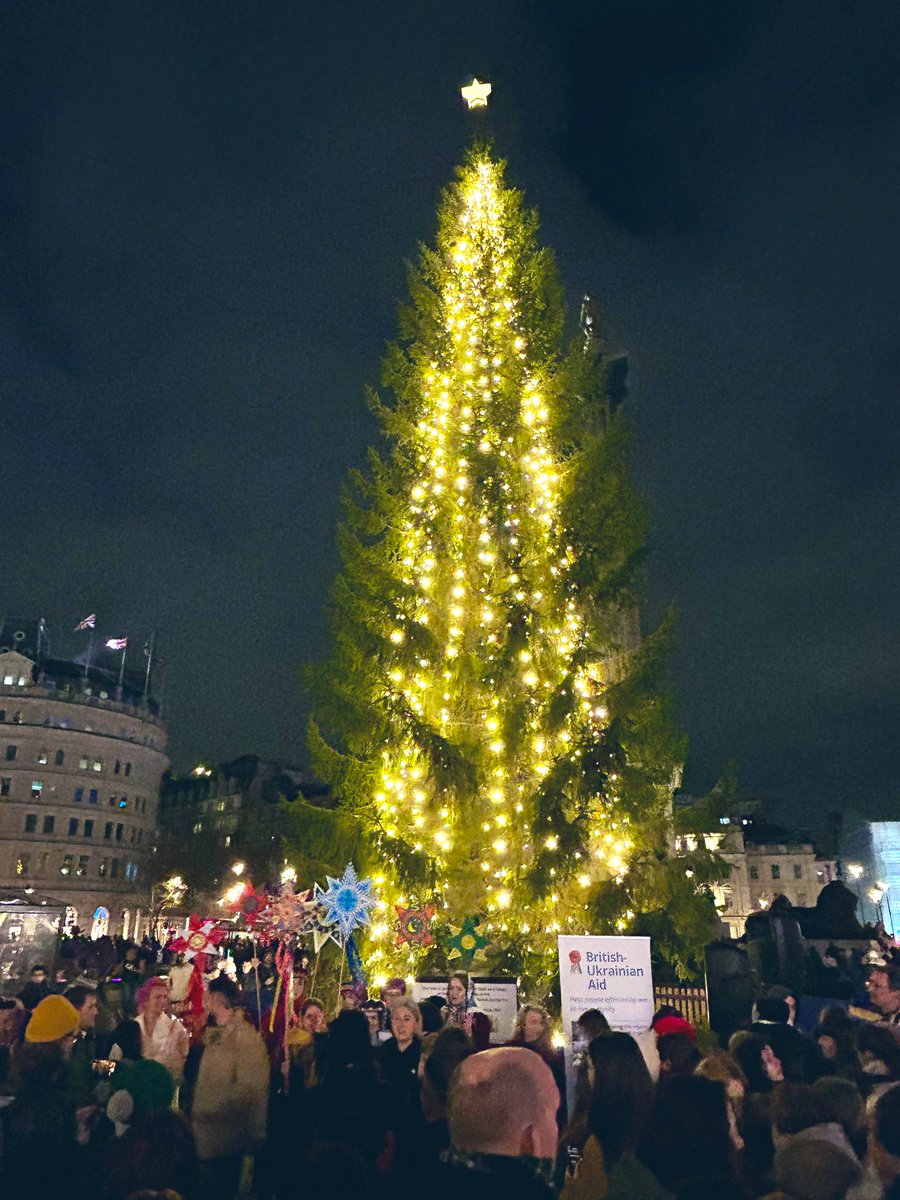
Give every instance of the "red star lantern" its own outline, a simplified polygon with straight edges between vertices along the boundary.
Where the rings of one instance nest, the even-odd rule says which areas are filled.
[[[261,919],[269,903],[269,896],[265,893],[256,893],[254,886],[247,880],[236,894],[229,893],[228,909],[232,914],[242,917],[249,926],[254,927]]]
[[[184,954],[186,960],[195,959],[201,971],[205,968],[207,956],[212,954],[226,934],[218,928],[215,918],[200,919],[196,914],[191,914],[186,932],[168,943],[166,949]]]
[[[398,934],[396,942],[397,946],[408,943],[425,947],[433,944],[435,940],[430,931],[430,923],[436,912],[435,907],[406,907],[394,905],[398,916]]]

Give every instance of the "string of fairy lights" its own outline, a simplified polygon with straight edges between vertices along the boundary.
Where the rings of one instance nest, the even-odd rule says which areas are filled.
[[[555,933],[583,930],[584,891],[599,874],[623,878],[632,846],[625,821],[614,812],[614,793],[598,797],[591,837],[573,881],[535,902],[521,882],[536,850],[531,799],[558,759],[572,753],[586,729],[601,730],[607,717],[596,667],[573,670],[573,659],[588,637],[590,617],[570,578],[574,553],[560,519],[560,492],[566,464],[553,445],[554,372],[552,360],[542,361],[522,298],[522,256],[532,249],[522,239],[515,194],[503,186],[501,166],[483,154],[468,165],[455,192],[456,211],[441,233],[440,334],[419,367],[421,385],[412,448],[417,477],[409,485],[399,567],[409,602],[397,607],[385,655],[386,689],[419,723],[459,746],[478,764],[478,794],[463,799],[437,787],[428,752],[412,733],[382,750],[380,782],[374,798],[385,846],[400,836],[435,864],[436,895],[410,897],[394,875],[389,848],[376,884],[380,901],[371,931],[370,960],[375,968],[395,969],[415,951],[394,949],[393,905],[434,901],[443,920],[480,912],[490,937],[525,933],[552,950]],[[578,701],[558,728],[547,721],[548,698],[571,677]],[[512,670],[505,652],[514,619],[523,625]],[[509,737],[511,706],[527,714],[518,736]],[[558,851],[558,833],[540,833],[542,850]],[[416,626],[429,630],[431,651],[420,654]],[[478,819],[461,819],[463,809]]]

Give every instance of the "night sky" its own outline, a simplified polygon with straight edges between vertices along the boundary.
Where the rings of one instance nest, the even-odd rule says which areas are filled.
[[[691,738],[686,787],[699,793],[735,758],[743,789],[800,823],[845,805],[900,816],[899,534],[900,5],[829,0],[545,2],[211,3],[6,1],[0,19],[0,372],[3,420],[0,608],[8,615],[47,617],[55,654],[79,650],[72,626],[95,610],[102,635],[159,636],[175,766],[251,752],[301,763],[306,757],[299,665],[326,652],[325,598],[337,565],[334,543],[340,481],[375,435],[362,390],[379,382],[381,354],[405,294],[405,263],[434,232],[436,206],[472,131],[455,89],[474,73],[495,83],[490,124],[514,181],[541,213],[543,239],[556,250],[573,315],[586,289],[604,311],[611,342],[630,353],[635,482],[647,498],[652,521],[645,625],[674,605],[681,614],[672,676],[678,719]]]

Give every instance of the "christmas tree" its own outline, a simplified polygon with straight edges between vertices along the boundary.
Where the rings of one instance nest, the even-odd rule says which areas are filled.
[[[551,255],[537,243],[537,222],[487,146],[472,148],[441,204],[436,247],[422,251],[398,341],[386,354],[382,394],[369,397],[387,442],[347,484],[339,540],[342,568],[332,595],[333,655],[312,673],[310,740],[315,766],[365,831],[379,902],[367,942],[366,959],[375,976],[444,967],[460,948],[460,929],[473,934],[486,966],[514,970],[539,991],[555,975],[557,933],[637,931],[648,925],[681,965],[712,933],[713,906],[700,887],[711,864],[670,859],[671,801],[685,751],[660,688],[666,630],[640,641],[636,616],[644,524],[641,506],[628,486],[624,418],[607,396],[607,364],[592,322],[566,341],[561,289]],[[433,912],[434,940],[404,941],[404,911]]]

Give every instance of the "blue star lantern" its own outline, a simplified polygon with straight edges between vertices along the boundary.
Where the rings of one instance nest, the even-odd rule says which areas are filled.
[[[337,879],[327,876],[328,889],[320,893],[319,898],[326,910],[325,921],[337,925],[345,939],[359,926],[370,923],[370,911],[377,903],[376,898],[371,894],[372,884],[371,880],[358,880],[353,863],[348,863],[342,877]]]

